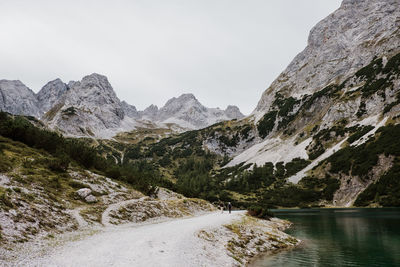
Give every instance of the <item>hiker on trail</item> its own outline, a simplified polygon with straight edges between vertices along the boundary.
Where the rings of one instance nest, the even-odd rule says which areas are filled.
[[[221,201],[220,206],[221,213],[223,213],[224,207],[224,205]]]
[[[232,206],[230,201],[229,203],[228,201],[228,208],[230,214],[231,212]]]

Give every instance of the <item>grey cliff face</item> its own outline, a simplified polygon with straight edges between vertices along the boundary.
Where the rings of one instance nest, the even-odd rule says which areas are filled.
[[[207,108],[202,105],[201,104],[195,97],[193,94],[183,94],[177,98],[173,98],[167,101],[167,103],[159,110],[160,118],[161,121],[176,115],[179,114],[178,116],[188,112],[189,110],[193,110],[193,111],[197,110],[199,113],[203,112],[203,113],[207,112]]]
[[[14,114],[21,115],[28,115],[38,117],[40,116],[40,111],[38,107],[38,102],[36,97],[33,91],[27,87],[21,82],[17,80],[0,80],[0,110]]]
[[[374,57],[380,57],[398,51],[400,40],[400,9],[398,0],[345,0],[339,9],[320,22],[311,30],[308,40],[308,45],[301,53],[297,55],[287,68],[279,76],[263,94],[253,114],[259,119],[261,115],[269,110],[277,92],[281,93],[285,96],[299,97],[306,94],[311,94],[320,90],[331,83],[338,83],[343,81],[362,67],[370,63]]]
[[[155,120],[157,116],[158,112],[158,108],[157,106],[152,104],[143,111],[139,113],[142,119],[153,120]]]
[[[140,116],[140,115],[135,106],[131,105],[124,101],[121,102],[122,108],[126,116],[133,118],[139,118]]]
[[[111,129],[116,129],[120,127],[121,120],[124,119],[125,115],[122,105],[106,77],[98,74],[92,74],[84,77],[80,82],[70,82],[68,85],[69,89],[65,93],[62,98],[46,115],[45,119],[52,128],[56,128],[67,134],[78,135],[106,136],[103,133]]]
[[[225,113],[228,118],[233,119],[240,119],[244,117],[244,116],[240,111],[240,110],[237,106],[229,105],[228,106],[225,110]]]
[[[43,114],[49,111],[56,103],[60,101],[62,97],[66,92],[68,90],[68,86],[59,79],[57,79],[47,83],[38,93],[36,96],[37,96],[38,104],[40,109]]]
[[[110,112],[110,116],[114,116],[120,119],[124,119],[124,113],[120,101],[117,97],[111,85],[106,77],[102,75],[94,73],[90,75],[86,76],[79,82],[73,83],[71,88],[66,95],[65,105],[70,105],[80,109],[89,109],[90,111],[95,113]]]

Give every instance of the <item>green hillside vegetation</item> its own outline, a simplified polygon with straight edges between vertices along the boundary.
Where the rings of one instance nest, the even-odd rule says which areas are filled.
[[[285,98],[280,92],[275,95],[276,99],[273,103],[270,111],[266,113],[257,125],[259,135],[263,138],[267,137],[277,124],[278,130],[282,129],[284,134],[291,135],[297,132],[298,129],[291,123],[300,118],[306,121],[314,117],[314,111],[309,112],[321,99],[325,99],[325,101],[336,102],[336,101],[345,102],[349,99],[356,97],[360,95],[362,96],[359,108],[357,112],[357,117],[362,117],[366,112],[366,107],[365,100],[373,94],[377,93],[380,97],[386,98],[385,91],[394,89],[394,79],[398,77],[400,73],[400,53],[390,58],[384,67],[381,59],[375,59],[368,65],[362,68],[353,76],[349,78],[340,84],[332,84],[313,94],[303,96],[302,99],[296,99],[292,97]],[[400,93],[397,93],[395,102],[388,103],[383,112],[388,113],[392,108],[400,103]],[[324,151],[319,145],[312,157],[315,158]],[[344,89],[353,87],[359,84],[359,89],[344,93]]]
[[[23,143],[0,136],[0,173],[6,174],[25,188],[29,188],[33,186],[43,188],[47,197],[56,203],[61,203],[67,199],[73,202],[75,201],[74,196],[75,191],[85,186],[73,180],[69,174],[64,169],[67,161],[70,169],[79,170],[77,163],[71,162],[67,159],[54,156],[50,153],[42,149],[38,149],[28,146]],[[17,197],[17,202],[36,203],[40,204],[40,201],[35,194],[27,194],[20,187],[6,188],[0,187],[0,208],[6,210],[16,207],[10,199],[12,197]]]
[[[392,168],[375,183],[371,184],[366,190],[359,195],[355,203],[358,206],[366,206],[372,203],[376,203],[382,206],[386,206],[391,207],[396,206],[400,206],[400,178],[400,124],[395,125],[390,125],[380,128],[375,136],[370,138],[368,142],[356,147],[350,146],[343,149],[337,152],[326,160],[331,164],[330,172],[335,173],[343,172],[344,173],[358,176],[362,179],[368,179],[368,175],[372,168],[377,165],[379,155],[392,156],[394,157]]]
[[[400,125],[390,125],[380,128],[375,136],[370,138],[369,141],[359,146],[349,146],[340,150],[326,160],[331,164],[330,173],[337,173],[341,172],[355,176],[359,176],[362,178],[366,177],[368,173],[378,162],[378,156],[382,154],[387,156],[392,155],[396,157],[400,156]]]
[[[89,146],[79,139],[65,138],[58,134],[35,126],[26,118],[21,116],[13,116],[0,111],[0,136],[22,143],[31,148],[42,150],[51,156],[42,164],[47,164],[48,169],[62,173],[65,172],[70,164],[77,164],[82,167],[128,183],[138,190],[146,194],[151,194],[154,190],[156,185],[165,183],[158,174],[158,170],[151,165],[145,162],[141,162],[134,164],[117,164],[112,160],[108,160],[103,157],[93,148]],[[0,165],[1,171],[7,171],[11,166],[5,158]]]

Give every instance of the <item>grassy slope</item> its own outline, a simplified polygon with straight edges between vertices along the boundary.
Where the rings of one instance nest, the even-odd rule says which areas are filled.
[[[37,236],[50,236],[60,232],[77,229],[77,223],[70,215],[68,211],[79,208],[82,214],[86,214],[90,216],[93,223],[99,222],[99,216],[109,202],[121,200],[140,196],[141,194],[128,185],[120,182],[115,182],[86,170],[73,161],[66,172],[55,171],[50,167],[52,162],[57,159],[46,151],[30,147],[20,142],[16,142],[0,136],[0,211],[2,219],[0,221],[0,231],[3,245],[9,242],[23,242]],[[98,188],[91,193],[98,199],[96,203],[89,204],[77,196],[76,191],[81,188]]]

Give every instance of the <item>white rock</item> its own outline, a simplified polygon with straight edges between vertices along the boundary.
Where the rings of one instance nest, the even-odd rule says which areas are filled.
[[[82,188],[76,191],[76,192],[78,196],[79,196],[83,199],[90,195],[92,192],[92,190],[88,188]]]
[[[93,195],[88,195],[85,199],[86,202],[91,203],[97,202],[96,196],[95,198]]]

